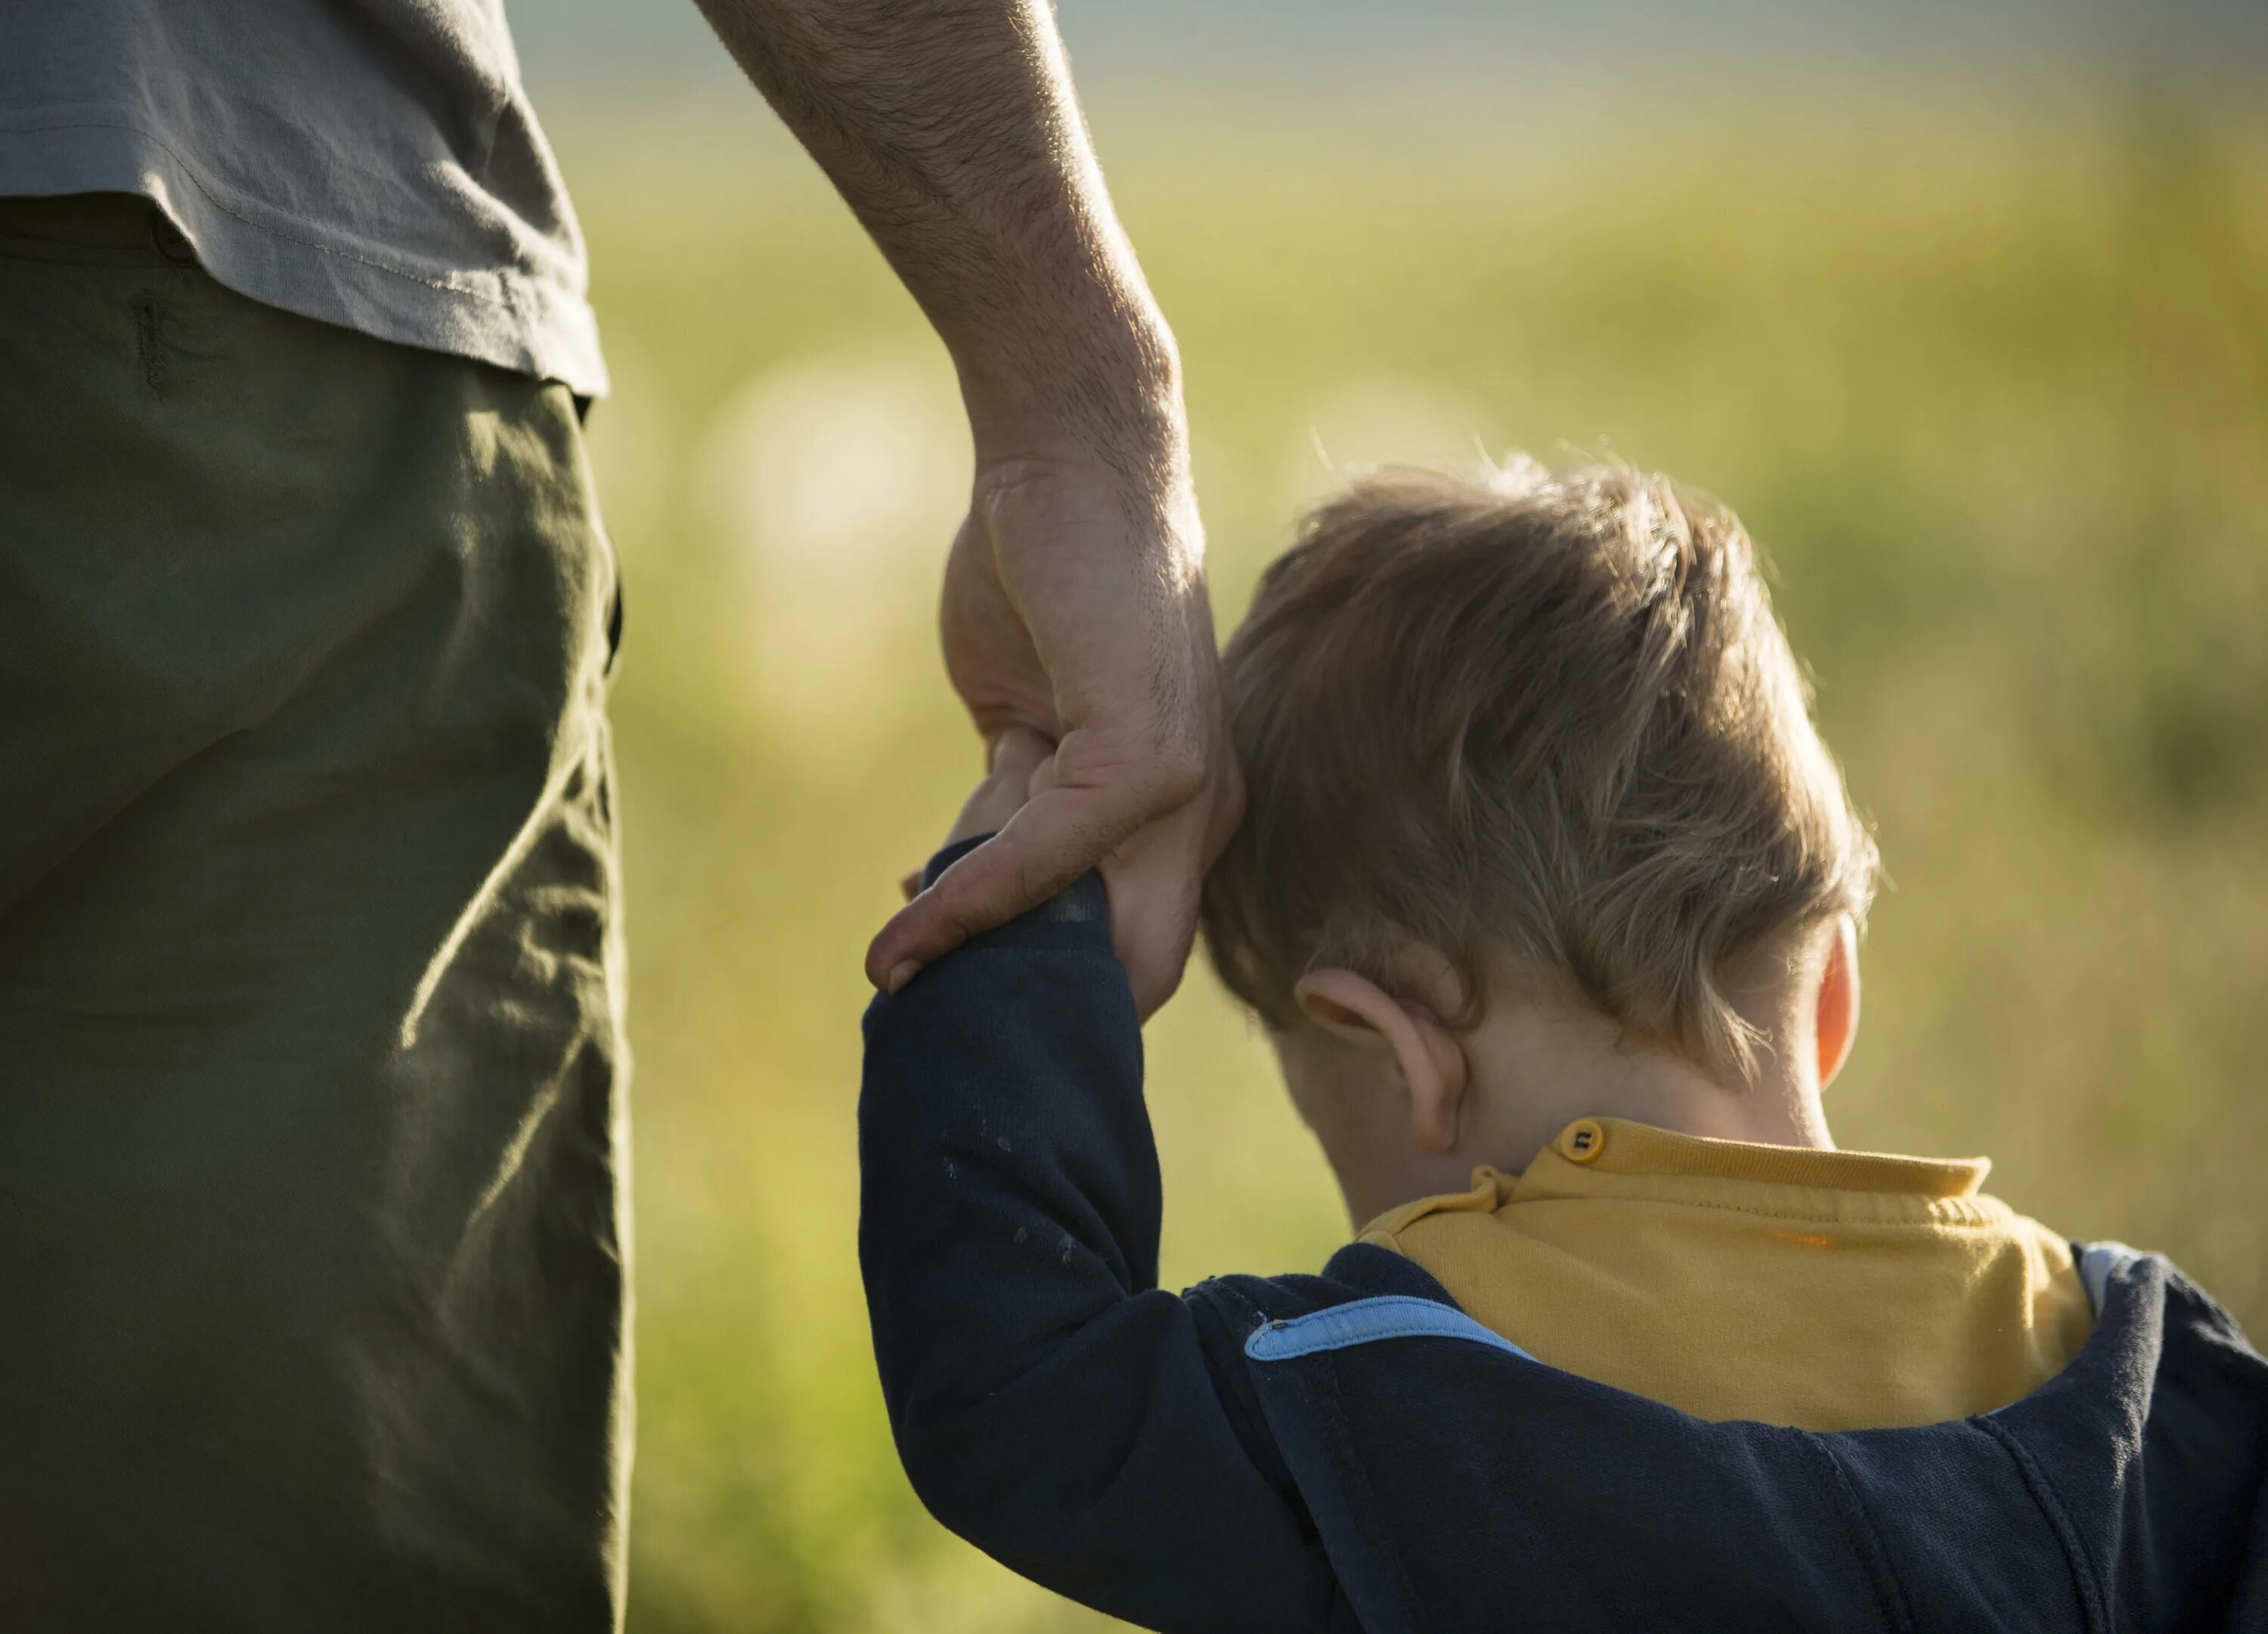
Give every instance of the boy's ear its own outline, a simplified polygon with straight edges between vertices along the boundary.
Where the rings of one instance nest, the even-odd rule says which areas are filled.
[[[1838,1073],[1849,1056],[1855,1037],[1860,1012],[1860,991],[1855,926],[1849,915],[1839,916],[1832,932],[1816,997],[1815,1033],[1819,1085],[1823,1090]]]
[[[1413,1137],[1421,1151],[1448,1153],[1457,1145],[1459,1118],[1469,1079],[1469,1063],[1458,1038],[1428,1011],[1403,1004],[1367,978],[1344,968],[1310,971],[1296,983],[1292,993],[1302,1012],[1314,1024],[1355,1048],[1389,1056],[1398,1070],[1409,1099]]]

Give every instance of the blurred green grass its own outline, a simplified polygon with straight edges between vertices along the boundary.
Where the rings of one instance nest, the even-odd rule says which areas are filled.
[[[2068,1232],[2164,1248],[2260,1332],[2268,1331],[2268,121],[2147,95],[1993,107],[1897,101],[1679,106],[1614,123],[1157,109],[1101,130],[1115,191],[1182,344],[1223,629],[1336,465],[1502,450],[1603,453],[1670,470],[1734,503],[1780,568],[1779,609],[1815,672],[1822,722],[1879,833],[1891,881],[1867,944],[1867,1023],[1830,1108],[1845,1145],[1996,1158],[1995,1191]],[[856,1277],[853,1126],[862,944],[949,818],[977,754],[943,686],[928,609],[965,460],[942,354],[823,183],[765,127],[749,107],[564,120],[562,146],[590,239],[618,392],[592,420],[600,489],[628,573],[629,640],[617,697],[633,961],[640,1415],[633,1532],[632,1630],[1017,1630],[1094,1627],[1095,1620],[1020,1585],[930,1524],[898,1476],[873,1385]],[[1167,1277],[1314,1268],[1344,1233],[1324,1167],[1284,1104],[1263,1048],[1202,970],[1151,1032],[1152,1096],[1167,1182]]]

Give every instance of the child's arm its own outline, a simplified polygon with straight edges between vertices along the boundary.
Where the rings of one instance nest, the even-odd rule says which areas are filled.
[[[1183,1301],[1155,1286],[1160,1186],[1143,1098],[1139,1027],[1099,879],[1090,875],[1039,909],[976,938],[869,1009],[860,1127],[864,1199],[859,1243],[885,1397],[902,1458],[921,1498],[944,1523],[1020,1572],[1088,1604],[1155,1628],[1252,1630],[1329,1628],[1337,1590],[1241,1379],[1241,1333],[1209,1303]]]

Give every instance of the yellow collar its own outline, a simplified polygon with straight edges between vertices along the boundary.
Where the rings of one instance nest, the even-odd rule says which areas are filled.
[[[2011,1218],[2006,1205],[1980,1193],[1989,1159],[1937,1159],[1742,1142],[1688,1135],[1617,1118],[1584,1118],[1572,1122],[1515,1178],[1488,1166],[1475,1169],[1472,1191],[1417,1200],[1389,1211],[1369,1229],[1396,1232],[1414,1220],[1436,1212],[1493,1212],[1510,1206],[1569,1199],[1624,1200],[1707,1205],[1786,1218],[1885,1224],[1984,1225]]]

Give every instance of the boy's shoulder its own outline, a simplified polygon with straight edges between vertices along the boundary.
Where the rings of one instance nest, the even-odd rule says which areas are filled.
[[[2247,1520],[2268,1496],[2268,1368],[2225,1313],[2164,1260],[2107,1243],[2077,1255],[2102,1314],[2080,1358],[2047,1386],[1999,1412],[1912,1429],[1821,1434],[1744,1421],[1712,1423],[1539,1364],[1438,1295],[1413,1295],[1425,1273],[1381,1249],[1357,1244],[1315,1279],[1222,1278],[1191,1293],[1246,1317],[1238,1369],[1366,1630],[1418,1629],[1486,1617],[1514,1584],[1539,1624],[1569,1628],[1707,1625],[1777,1605],[1799,1626],[1971,1626],[1980,1605],[2008,1612],[2007,1626],[2106,1626],[2114,1603],[2139,1628],[2172,1628],[2239,1603],[2268,1618],[2268,1537],[2252,1537]],[[1645,1569],[1570,1577],[1568,1562],[1587,1558]]]
[[[1380,1299],[1421,1299],[1456,1312],[1456,1302],[1433,1277],[1415,1262],[1385,1246],[1361,1240],[1336,1252],[1321,1273],[1273,1276],[1232,1274],[1207,1279],[1184,1291],[1183,1299],[1217,1322],[1225,1342],[1233,1336],[1234,1351],[1241,1357],[1251,1336],[1262,1329],[1290,1323],[1365,1301]]]

